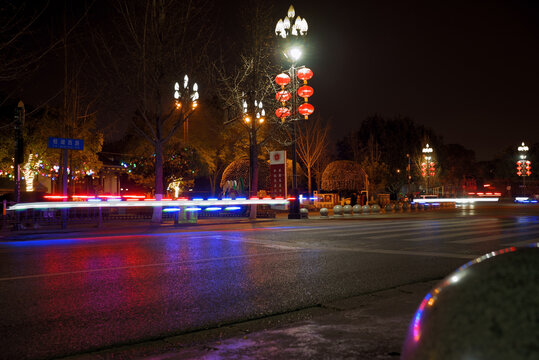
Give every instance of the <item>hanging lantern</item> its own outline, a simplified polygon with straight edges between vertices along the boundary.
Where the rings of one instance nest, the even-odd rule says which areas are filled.
[[[302,85],[298,90],[298,95],[303,98],[307,103],[309,97],[313,95],[314,91],[313,88],[307,85]]]
[[[291,94],[287,91],[286,90],[282,90],[276,93],[276,99],[281,102],[285,102],[289,100],[291,98]]]
[[[312,114],[314,111],[314,106],[309,103],[305,103],[301,105],[300,105],[298,109],[298,111],[300,114],[305,116],[305,119],[308,119],[308,116]]]
[[[277,109],[276,109],[275,113],[277,117],[282,119],[284,121],[285,118],[290,116],[291,114],[289,109],[285,107],[281,107]]]
[[[302,68],[297,70],[297,77],[300,79],[304,81],[304,83],[307,83],[307,80],[311,79],[313,77],[313,73],[311,69],[307,68]]]
[[[290,81],[290,76],[284,73],[280,73],[282,74],[277,75],[275,79],[275,82],[279,85],[283,87],[289,83]]]

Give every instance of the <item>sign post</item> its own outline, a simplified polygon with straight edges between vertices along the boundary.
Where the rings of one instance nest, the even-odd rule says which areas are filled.
[[[68,150],[83,150],[84,144],[84,140],[80,139],[76,139],[53,137],[48,137],[48,147],[50,148],[63,149],[62,181],[62,193],[65,202],[67,199],[67,183],[68,171],[67,173],[68,165]],[[65,229],[67,225],[67,209],[62,209],[62,229]]]

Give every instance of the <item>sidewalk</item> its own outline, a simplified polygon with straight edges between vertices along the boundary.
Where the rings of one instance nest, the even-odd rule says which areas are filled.
[[[115,348],[68,358],[75,360],[132,359],[157,359],[161,360],[176,359],[398,359],[410,320],[424,295],[436,284],[438,280],[400,286],[395,288],[332,302],[294,312],[248,321],[144,343]]]

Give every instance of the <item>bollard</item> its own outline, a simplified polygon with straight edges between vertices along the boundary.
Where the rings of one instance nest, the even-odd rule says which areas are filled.
[[[371,207],[367,204],[366,204],[361,207],[363,215],[364,214],[369,214],[371,211]]]
[[[417,203],[416,205],[416,209],[419,211],[424,210],[424,205],[421,203]]]
[[[394,208],[394,209],[396,212],[400,212],[402,207],[401,203],[395,203]]]
[[[308,219],[308,209],[306,208],[301,208],[300,211],[300,218],[304,219]]]
[[[333,209],[334,216],[342,216],[343,214],[343,209],[341,205],[335,205]]]
[[[357,204],[353,206],[352,209],[354,215],[358,215],[360,214],[362,210],[362,206]]]
[[[320,216],[323,217],[328,217],[329,212],[327,208],[321,208],[320,211]]]
[[[352,214],[352,206],[350,205],[346,205],[343,207],[343,211],[344,215],[349,216],[353,215]]]
[[[410,210],[412,211],[417,209],[417,204],[415,202],[411,202],[413,203],[410,203]]]
[[[417,359],[539,359],[539,349],[537,345],[539,297],[537,282],[539,275],[539,242],[530,247],[518,249],[513,247],[489,253],[467,263],[440,282],[423,299],[411,321],[403,347],[401,360]]]
[[[390,203],[385,206],[385,211],[388,212],[393,212],[394,208],[392,204]]]
[[[405,202],[405,203],[402,204],[402,211],[404,212],[408,211],[410,207],[409,208],[409,204]]]
[[[372,213],[380,213],[380,209],[381,210],[379,205],[377,204],[373,204],[371,208]]]

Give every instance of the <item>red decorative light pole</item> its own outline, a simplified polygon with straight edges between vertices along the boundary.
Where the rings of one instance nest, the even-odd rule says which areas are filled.
[[[528,145],[527,147],[523,141],[520,146],[516,149],[519,151],[519,159],[517,162],[517,175],[522,177],[523,181],[522,188],[523,186],[523,194],[520,195],[525,195],[526,189],[526,185],[525,181],[526,177],[531,175],[531,161],[527,159],[527,154],[529,150]]]
[[[291,66],[287,72],[277,75],[275,81],[282,89],[276,93],[276,99],[282,104],[276,111],[276,115],[283,123],[286,119],[292,123],[292,194],[294,199],[290,203],[288,219],[300,219],[299,198],[297,183],[297,175],[296,168],[297,164],[296,143],[296,122],[300,119],[299,115],[303,116],[306,120],[314,111],[314,107],[308,101],[309,97],[312,96],[314,91],[312,87],[306,85],[308,80],[312,78],[313,74],[312,70],[305,67],[296,68],[296,64],[302,55],[301,46],[298,46],[298,42],[307,33],[308,27],[306,19],[295,16],[294,6],[290,6],[286,17],[277,22],[275,30],[276,35],[287,40],[286,49],[284,52],[285,57],[291,62]],[[304,85],[300,87],[298,79],[302,81]],[[301,99],[305,100],[303,104],[298,103]],[[287,85],[289,90],[284,90]]]

